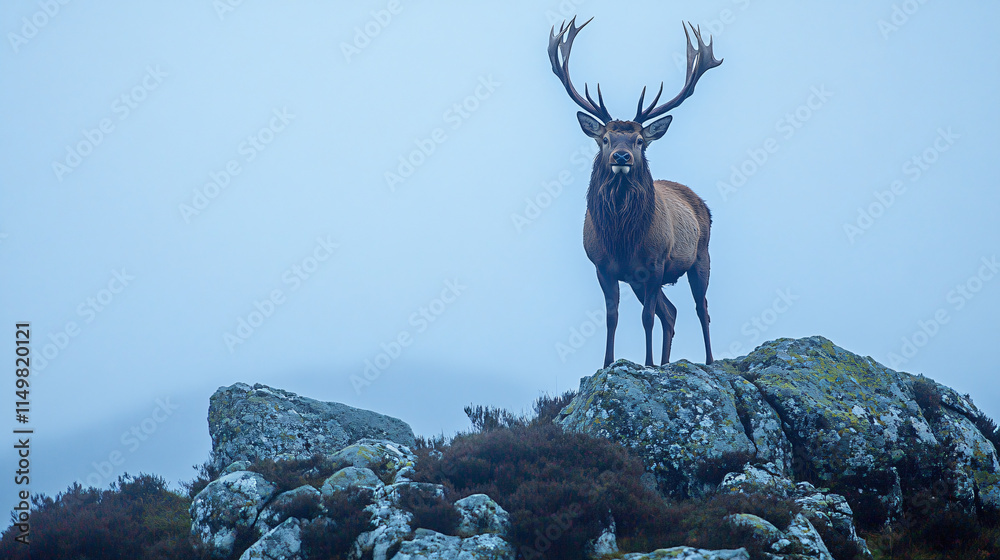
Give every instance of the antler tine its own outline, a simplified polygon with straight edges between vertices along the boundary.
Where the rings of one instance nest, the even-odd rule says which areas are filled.
[[[596,104],[589,94],[588,87],[585,82],[585,97],[592,106],[598,107],[599,113],[594,114],[602,119],[605,124],[612,119],[604,103],[599,83],[597,84],[598,100]]]
[[[641,96],[636,116],[634,120],[640,123],[659,116],[677,107],[694,92],[695,86],[702,75],[710,69],[720,65],[722,61],[714,58],[712,47],[711,36],[707,45],[703,40],[700,31],[700,26],[696,27],[689,22],[685,25],[682,24],[687,41],[687,67],[685,83],[679,94],[672,99],[659,106],[655,106],[660,94],[644,111],[642,105],[645,89]],[[697,48],[692,44],[688,26],[690,26],[696,40]]]
[[[637,108],[637,119],[642,113],[643,105],[646,88],[644,87],[641,93]],[[662,81],[659,89],[654,99],[650,104],[650,106],[655,106],[662,93],[664,85]]]
[[[604,104],[600,89],[598,84],[598,102],[594,102],[585,83],[585,97],[580,95],[573,85],[569,75],[569,61],[572,45],[576,36],[593,18],[576,27],[575,16],[568,23],[564,21],[557,34],[553,26],[550,35],[548,52],[553,72],[560,80],[573,101],[587,112],[606,123],[613,119]],[[561,54],[562,62],[558,61]]]

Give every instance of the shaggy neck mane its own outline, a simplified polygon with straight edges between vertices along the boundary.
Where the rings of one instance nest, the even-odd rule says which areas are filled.
[[[609,252],[620,259],[627,260],[639,245],[652,222],[655,205],[655,194],[652,177],[644,157],[638,158],[630,173],[615,173],[603,162],[602,155],[598,153],[594,165],[590,184],[587,195],[587,204],[597,235]]]

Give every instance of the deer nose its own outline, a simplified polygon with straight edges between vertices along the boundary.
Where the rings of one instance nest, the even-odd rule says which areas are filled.
[[[621,165],[626,165],[630,164],[631,160],[631,154],[627,151],[618,151],[612,154],[616,164]]]

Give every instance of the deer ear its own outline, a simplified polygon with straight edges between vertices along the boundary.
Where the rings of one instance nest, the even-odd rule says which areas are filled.
[[[582,129],[585,134],[593,139],[598,140],[605,134],[605,126],[601,124],[598,120],[592,117],[584,112],[580,111],[577,115],[579,121]]]
[[[643,137],[647,143],[660,139],[666,132],[672,120],[672,116],[669,115],[651,123],[642,129],[642,133]]]

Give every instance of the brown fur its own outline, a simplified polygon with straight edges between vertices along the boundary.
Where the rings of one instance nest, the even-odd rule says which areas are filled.
[[[672,181],[653,181],[645,155],[645,143],[634,149],[631,170],[628,174],[612,172],[612,153],[628,150],[644,132],[640,124],[630,121],[610,121],[605,128],[609,140],[596,157],[587,196],[587,211],[584,227],[584,247],[589,258],[594,263],[606,297],[608,310],[608,336],[605,365],[613,361],[614,330],[617,324],[618,282],[627,282],[644,305],[643,322],[647,332],[647,365],[653,365],[651,337],[653,314],[659,316],[664,333],[662,363],[668,363],[676,310],[662,292],[661,286],[674,283],[688,273],[702,326],[706,350],[706,363],[712,363],[708,321],[706,292],[710,266],[708,249],[712,216],[705,202],[688,187]]]
[[[597,141],[600,151],[595,159],[587,199],[587,211],[584,227],[584,246],[595,267],[606,300],[608,332],[604,367],[613,362],[615,329],[617,325],[620,281],[627,282],[643,304],[642,319],[646,337],[646,366],[652,366],[652,335],[654,315],[660,318],[663,329],[662,363],[668,363],[677,311],[662,292],[662,285],[675,283],[682,275],[687,274],[701,324],[706,352],[706,365],[712,362],[706,294],[710,269],[709,244],[711,216],[705,202],[686,186],[668,181],[653,181],[645,155],[646,146],[664,135],[672,119],[668,113],[692,95],[700,76],[722,63],[714,57],[711,44],[703,41],[700,30],[689,23],[684,27],[687,38],[687,69],[684,86],[674,98],[658,105],[663,85],[648,106],[644,109],[645,87],[640,96],[634,121],[613,120],[605,105],[598,85],[596,103],[585,86],[582,96],[572,83],[569,74],[569,55],[576,36],[589,21],[577,27],[574,18],[550,33],[548,53],[552,69],[573,101],[584,110],[576,114],[584,133]]]

